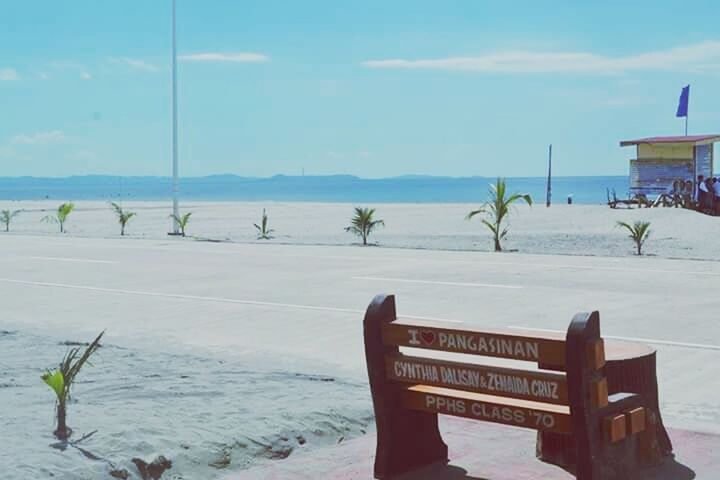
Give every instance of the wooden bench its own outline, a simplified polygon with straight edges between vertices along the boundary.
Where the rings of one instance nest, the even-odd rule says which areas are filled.
[[[642,395],[626,393],[608,394],[608,381],[604,374],[605,360],[604,342],[600,334],[598,312],[577,314],[572,320],[565,339],[552,338],[502,331],[475,331],[446,328],[431,324],[408,323],[397,320],[394,296],[379,295],[370,303],[363,321],[366,358],[377,428],[377,444],[374,470],[375,478],[386,479],[432,463],[448,461],[448,451],[438,429],[438,413],[532,429],[549,434],[567,436],[575,446],[574,465],[567,466],[579,480],[625,480],[633,478],[643,465],[643,449],[647,447],[648,439],[643,437],[653,402]],[[403,354],[398,347],[408,347],[532,362],[551,371],[510,368]]]

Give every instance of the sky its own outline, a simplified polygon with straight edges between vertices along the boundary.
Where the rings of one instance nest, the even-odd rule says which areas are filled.
[[[231,173],[246,176],[351,174],[371,178],[408,174],[454,176],[542,176],[546,173],[548,144],[553,143],[553,168],[555,175],[626,175],[633,148],[619,148],[620,140],[659,135],[682,135],[685,120],[674,117],[681,88],[690,83],[689,133],[720,133],[720,22],[716,1],[577,1],[385,0],[343,1],[177,0],[179,151],[181,177]],[[0,0],[0,176],[133,175],[171,175],[171,0],[35,0]]]

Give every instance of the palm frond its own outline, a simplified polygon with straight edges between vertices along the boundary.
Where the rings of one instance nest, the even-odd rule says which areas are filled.
[[[497,228],[498,228],[497,224],[491,223],[487,220],[484,219],[480,221],[494,234],[497,232]]]
[[[637,255],[642,255],[642,247],[650,235],[650,222],[635,221],[632,225],[626,222],[618,221],[615,225],[626,230],[629,234],[628,236],[635,242],[637,249]]]
[[[122,206],[114,202],[110,202],[111,207],[117,216],[118,222],[121,226],[121,235],[124,235],[125,231],[125,227],[127,224],[136,214],[135,212],[128,212],[123,209]]]
[[[354,215],[351,219],[349,226],[345,228],[345,231],[353,233],[362,239],[363,245],[367,244],[367,239],[378,226],[385,226],[384,220],[374,219],[376,209],[372,208],[354,207]]]
[[[13,211],[9,210],[3,210],[1,211],[0,212],[0,221],[4,222],[12,220],[13,218],[21,213],[21,210],[17,210]]]
[[[57,213],[58,220],[62,222],[68,217],[75,207],[74,203],[70,202],[61,204],[58,208]]]
[[[8,232],[12,219],[21,213],[21,210],[17,210],[13,211],[9,210],[2,210],[0,213],[0,223],[5,224],[5,231]]]
[[[268,228],[269,219],[265,209],[264,208],[262,212],[261,223],[259,224],[253,224],[256,229],[257,229],[258,233],[257,239],[266,240],[272,239],[271,234],[275,231]]]
[[[88,360],[91,355],[100,347],[100,341],[106,331],[103,330],[86,348],[82,355],[76,361],[69,364],[66,373],[64,373],[66,384],[68,384],[68,389],[72,384],[75,377],[83,366]],[[79,352],[79,348],[75,348],[72,356],[76,357]]]
[[[64,395],[65,385],[64,376],[60,370],[55,370],[54,372],[48,371],[42,375],[42,379],[55,393],[59,401],[61,401]]]
[[[519,200],[523,200],[530,206],[532,206],[532,199],[530,195],[528,194],[522,194],[516,193],[507,198],[506,203],[507,205],[511,205]]]
[[[170,214],[168,218],[173,219],[175,223],[180,229],[181,235],[185,237],[185,231],[190,218],[193,212],[188,212],[181,215]]]
[[[487,212],[487,208],[486,206],[482,206],[482,207],[476,210],[471,211],[466,215],[465,219],[468,220],[472,219],[475,215],[483,214]]]
[[[507,193],[507,187],[505,179],[499,177],[494,184],[490,184],[488,190],[488,200],[479,208],[468,213],[465,218],[469,220],[477,215],[484,214],[485,218],[481,222],[492,232],[496,251],[502,251],[501,240],[507,236],[508,228],[503,226],[503,222],[508,216],[515,203],[522,200],[532,207],[532,199],[530,195],[526,194],[514,193],[508,196]]]
[[[100,340],[106,331],[102,331],[85,349],[81,355],[79,347],[75,347],[69,350],[56,370],[52,371],[47,371],[41,377],[44,382],[52,389],[56,396],[57,404],[57,421],[58,427],[54,434],[61,439],[67,439],[70,435],[72,430],[66,424],[67,403],[70,398],[71,387],[73,386],[75,378],[85,364],[89,362],[90,357],[100,346]]]

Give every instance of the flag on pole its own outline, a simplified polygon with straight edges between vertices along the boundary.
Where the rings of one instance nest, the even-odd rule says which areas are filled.
[[[679,104],[677,110],[676,117],[686,117],[687,119],[688,113],[689,93],[690,85],[686,85],[688,86],[683,87],[679,100]]]

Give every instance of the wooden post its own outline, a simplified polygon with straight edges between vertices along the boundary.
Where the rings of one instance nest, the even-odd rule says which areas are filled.
[[[552,187],[551,189],[552,169],[552,144],[549,145],[548,168],[547,186],[546,195],[546,207],[551,207],[551,195]]]
[[[644,399],[638,395],[629,393],[617,393],[604,402],[606,406],[598,408],[593,401],[593,386],[605,382],[605,360],[600,333],[598,312],[576,314],[566,336],[566,370],[573,435],[576,447],[575,475],[578,480],[625,480],[638,478],[642,465],[637,459],[641,444],[640,436],[627,433],[634,428],[640,429],[640,425],[628,421],[630,413],[644,411],[642,403]]]
[[[395,320],[396,316],[395,300],[393,295],[377,295],[367,309],[364,321],[364,340],[368,375],[373,402],[377,432],[377,442],[374,472],[375,478],[384,479],[433,463],[448,461],[447,446],[443,441],[439,431],[437,414],[410,410],[401,407],[400,384],[387,380],[385,368],[385,355],[399,355],[399,348],[395,346],[385,346],[382,337],[382,326]]]
[[[590,383],[601,379],[603,372],[590,365],[588,352],[589,346],[600,340],[599,315],[596,311],[590,314],[582,313],[575,315],[568,330],[566,338],[566,370],[569,400],[574,441],[576,446],[576,452],[575,473],[578,480],[600,480],[602,456],[596,454],[602,449],[600,423],[592,406]]]

